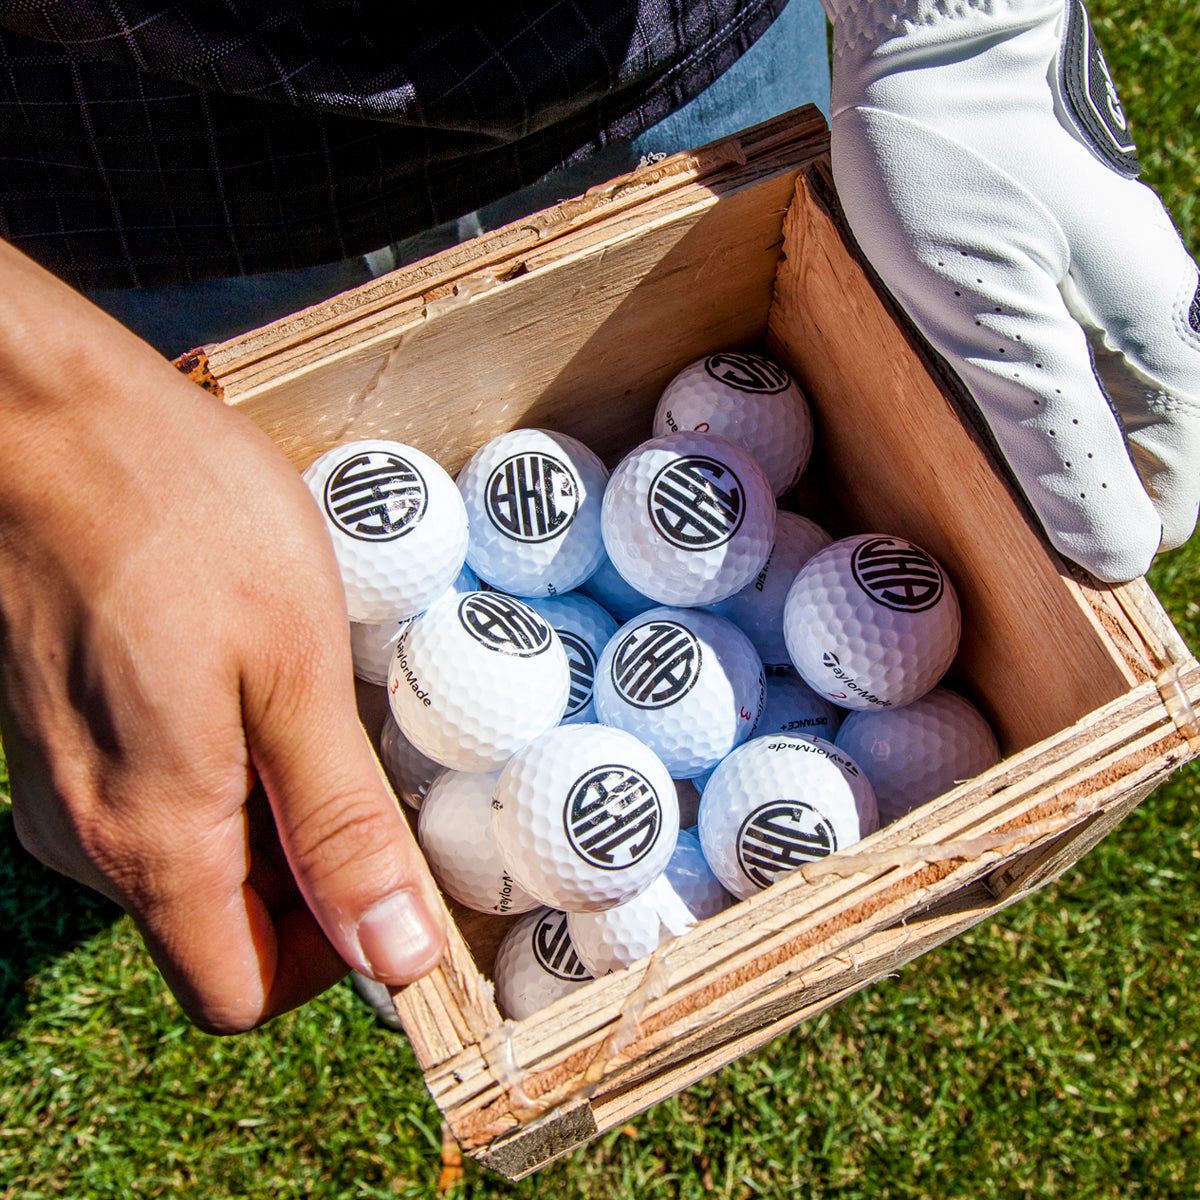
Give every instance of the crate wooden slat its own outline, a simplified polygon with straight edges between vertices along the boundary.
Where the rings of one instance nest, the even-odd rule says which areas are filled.
[[[1144,581],[1108,588],[1071,569],[1050,549],[996,460],[956,381],[882,291],[841,222],[820,115],[810,108],[634,175],[248,335],[195,352],[183,366],[269,431],[300,469],[335,442],[378,435],[413,442],[455,470],[481,442],[508,427],[538,423],[582,437],[610,461],[646,436],[659,390],[677,369],[708,351],[765,342],[800,378],[813,406],[820,448],[799,492],[805,509],[836,533],[873,529],[912,538],[946,564],[964,605],[964,640],[949,681],[981,706],[997,731],[1004,756],[998,765],[844,852],[800,871],[670,943],[641,964],[594,982],[522,1023],[501,1020],[487,974],[507,921],[450,908],[456,922],[443,966],[394,998],[433,1097],[464,1149],[515,1179],[651,1105],[1058,877],[1200,746],[1189,705],[1200,705],[1200,668]],[[359,687],[365,729],[376,734],[387,710],[382,689]]]

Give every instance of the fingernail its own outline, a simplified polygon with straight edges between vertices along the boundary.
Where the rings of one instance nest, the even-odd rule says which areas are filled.
[[[376,903],[359,922],[357,929],[359,945],[373,977],[381,982],[396,984],[409,983],[429,972],[440,959],[445,944],[441,929],[418,894],[410,890],[401,890]]]

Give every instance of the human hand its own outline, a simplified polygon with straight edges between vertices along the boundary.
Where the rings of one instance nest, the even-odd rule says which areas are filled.
[[[23,845],[48,865],[102,892],[129,910],[167,982],[193,1021],[214,1033],[245,1030],[318,994],[352,967],[385,983],[405,984],[433,969],[444,948],[440,902],[404,819],[388,791],[357,718],[343,591],[322,517],[297,473],[259,429],[185,379],[161,357],[47,273],[0,242],[0,289],[7,298],[0,352],[0,729],[9,763],[15,824]]]
[[[961,376],[1051,541],[1064,555],[1105,581],[1125,581],[1144,573],[1157,551],[1181,545],[1195,528],[1200,497],[1200,302],[1196,269],[1154,193],[1134,180],[1138,165],[1117,95],[1079,0],[1007,0],[994,4],[910,0],[900,7],[874,0],[822,0],[834,24],[832,130],[834,179],[852,229],[865,255],[926,337]]]

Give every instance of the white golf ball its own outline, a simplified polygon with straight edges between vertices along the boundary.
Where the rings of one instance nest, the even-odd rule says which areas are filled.
[[[829,545],[833,539],[819,525],[805,517],[786,511],[778,511],[775,538],[770,557],[754,579],[734,595],[712,605],[710,609],[731,620],[750,637],[765,666],[785,666],[791,664],[783,631],[783,611],[788,592],[798,571],[818,551]]]
[[[490,814],[493,792],[499,772],[480,773],[444,770],[434,779],[421,806],[417,826],[418,842],[435,879],[448,894],[470,909],[504,915],[524,913],[538,907],[539,902],[523,891],[506,871],[492,837]]]
[[[710,612],[664,607],[652,610],[623,625],[606,646],[598,664],[595,691],[596,712],[600,722],[627,730],[653,748],[675,778],[688,778],[710,770],[737,745],[749,737],[761,710],[765,687],[763,667],[748,637],[724,618]]]
[[[430,785],[435,777],[444,769],[442,765],[422,753],[405,736],[389,712],[380,735],[380,759],[393,788],[404,803],[415,810],[419,810]]]
[[[427,757],[461,771],[497,770],[516,751],[562,719],[570,693],[570,667],[561,641],[545,619],[520,600],[497,592],[472,592],[461,595],[447,593],[410,623],[401,636],[389,671],[388,692],[392,713],[407,738]]]
[[[596,602],[576,591],[564,595],[542,599],[528,598],[526,602],[543,616],[557,632],[567,654],[571,673],[571,691],[563,722],[580,723],[594,723],[596,719],[593,696],[596,665],[605,646],[618,627],[616,620]]]
[[[594,724],[559,725],[514,754],[503,769],[493,797],[492,827],[502,860],[514,879],[528,892],[550,906],[567,911],[599,910],[624,902],[645,889],[664,868],[674,848],[679,829],[679,809],[670,775],[654,752],[625,731]]]
[[[344,444],[321,455],[302,475],[323,511],[341,571],[350,621],[374,624],[413,616],[437,598],[450,585],[465,561],[468,539],[467,512],[454,481],[432,458],[413,447],[385,440],[365,440]]]
[[[769,669],[766,678],[765,700],[762,714],[752,734],[756,737],[774,733],[788,733],[819,737],[833,741],[845,715],[843,711],[811,689],[791,667]]]
[[[789,591],[784,610],[784,629],[789,655],[798,672],[813,689],[841,707],[859,710],[907,705],[931,689],[943,677],[957,651],[962,624],[956,591],[940,565],[924,550],[901,538],[866,533],[837,541],[814,555],[799,571]]]
[[[813,423],[808,403],[801,389],[785,368],[765,355],[742,352],[712,354],[685,367],[665,389],[654,415],[653,431],[656,436],[685,429],[719,434],[747,450],[763,468],[776,497],[793,487],[809,461],[813,445]]]
[[[960,694],[938,687],[903,708],[850,713],[836,736],[835,743],[856,761],[870,779],[877,798],[881,823],[887,824],[998,763],[1000,756],[996,737],[980,711]]]
[[[600,510],[609,473],[598,457],[578,440],[564,434],[538,429],[516,429],[494,438],[474,453],[457,477],[471,527],[466,559],[479,576],[496,588],[520,596],[550,596],[573,589],[595,571],[604,552],[600,529]]]
[[[599,566],[589,578],[580,585],[577,590],[597,602],[619,622],[623,622],[645,611],[658,606],[659,602],[636,590],[622,577],[606,554]]]
[[[350,636],[354,673],[360,679],[379,686],[386,686],[388,671],[399,639],[410,618],[379,623],[350,622]],[[449,588],[459,594],[479,589],[478,580],[470,568],[464,565]]]
[[[848,847],[879,827],[876,801],[865,773],[843,751],[824,739],[772,734],[745,743],[726,758],[713,773],[702,795],[698,830],[704,855],[715,875],[729,891],[743,900],[769,885],[784,873]]]
[[[655,950],[666,941],[687,932],[700,921],[720,913],[734,900],[708,868],[696,834],[681,830],[675,851],[662,874],[644,891],[627,902],[600,912],[569,912],[568,927],[576,953],[592,975],[598,977],[627,966]]]
[[[605,548],[617,571],[637,590],[669,606],[699,606],[712,604],[734,594],[754,579],[768,559],[774,539],[776,514],[773,492],[760,467],[745,450],[716,435],[689,431],[653,438],[632,451],[613,472],[603,501],[602,526]]]
[[[579,989],[593,978],[578,957],[571,942],[565,913],[546,907],[540,907],[520,917],[508,931],[498,949],[493,974],[497,1006],[505,1017],[511,1020],[522,1020],[533,1015],[555,1001]]]

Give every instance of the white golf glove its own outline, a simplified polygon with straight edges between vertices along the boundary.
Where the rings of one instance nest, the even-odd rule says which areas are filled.
[[[822,0],[834,24],[832,124],[834,178],[851,227],[866,256],[924,334],[962,378],[1049,537],[1062,554],[1108,582],[1129,580],[1145,572],[1156,552],[1184,543],[1196,525],[1200,485],[1200,306],[1196,268],[1156,196],[1134,178],[1139,168],[1116,92],[1079,0]]]

